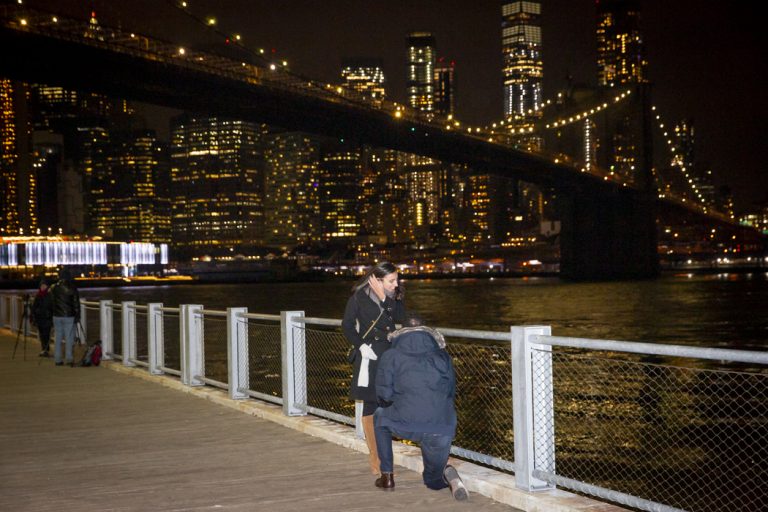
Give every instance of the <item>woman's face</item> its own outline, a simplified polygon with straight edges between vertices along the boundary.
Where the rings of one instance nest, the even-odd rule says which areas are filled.
[[[48,287],[47,284],[43,283],[41,283],[40,286],[40,291],[46,291]]]
[[[385,291],[388,295],[393,293],[398,285],[398,272],[393,272],[388,274],[379,280],[383,283],[382,284]]]

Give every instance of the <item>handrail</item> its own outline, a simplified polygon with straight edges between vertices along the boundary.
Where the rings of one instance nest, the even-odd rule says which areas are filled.
[[[531,335],[531,342],[545,345],[629,353],[666,356],[695,358],[713,360],[725,360],[735,362],[768,364],[768,352],[764,352],[704,347],[696,347],[677,345],[665,345],[649,343],[621,341],[538,335]]]

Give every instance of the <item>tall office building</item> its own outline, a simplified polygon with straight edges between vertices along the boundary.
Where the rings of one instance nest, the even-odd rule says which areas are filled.
[[[541,21],[541,3],[534,1],[513,1],[502,4],[502,39],[504,94],[504,117],[516,127],[526,127],[541,116],[539,110],[543,102],[542,91],[543,71]]]
[[[22,82],[0,79],[0,184],[3,192],[0,198],[0,232],[7,234],[34,234],[37,229],[37,192],[36,175],[33,171],[31,152],[31,139],[32,127],[29,119],[27,95],[28,85]]]
[[[90,179],[93,185],[90,200],[94,205],[93,225],[98,231],[109,238],[121,241],[131,240],[144,242],[169,243],[171,238],[167,152],[158,142],[153,131],[114,134],[105,163]]]
[[[635,83],[641,83],[647,81],[647,62],[644,57],[644,49],[642,35],[640,29],[640,0],[596,0],[597,8],[597,49],[598,81],[599,85],[610,87],[622,84]]]
[[[687,196],[692,200],[707,206],[713,206],[715,199],[715,189],[712,179],[712,173],[710,169],[705,170],[703,166],[697,165],[695,154],[695,128],[692,120],[683,120],[675,125],[672,139],[672,152],[671,167],[676,179],[672,190],[685,191]]]
[[[455,107],[455,61],[448,61],[441,57],[437,61],[434,70],[434,113],[445,116],[454,115]]]
[[[323,238],[329,241],[338,241],[349,242],[360,233],[361,225],[360,212],[358,202],[360,195],[361,173],[361,150],[355,147],[347,146],[334,142],[322,150],[320,169],[319,191],[320,195],[321,230]]]
[[[346,87],[357,92],[367,99],[375,101],[382,101],[385,97],[385,78],[381,59],[365,58],[352,58],[343,60],[341,75],[344,81]]]
[[[265,195],[264,199],[265,217],[265,244],[287,250],[299,245],[312,242],[320,238],[319,167],[319,142],[312,136],[298,132],[285,132],[269,136],[265,152]]]
[[[172,120],[170,157],[171,166],[172,240],[181,257],[231,252],[245,246],[261,245],[263,238],[263,127],[254,123],[210,117],[183,115]]]
[[[407,69],[406,80],[408,104],[413,108],[420,111],[430,113],[434,111],[434,74],[436,55],[436,42],[432,34],[425,32],[413,32],[407,36]]]

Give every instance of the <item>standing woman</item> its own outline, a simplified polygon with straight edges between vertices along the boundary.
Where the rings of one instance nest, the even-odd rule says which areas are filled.
[[[48,291],[48,283],[45,277],[41,277],[38,291],[33,301],[31,318],[33,323],[37,328],[42,351],[38,354],[42,357],[49,357],[50,333],[53,326],[53,302],[51,294]]]
[[[373,475],[379,475],[380,469],[374,431],[373,415],[377,407],[375,379],[378,359],[390,346],[387,335],[397,329],[395,324],[403,324],[405,320],[405,307],[403,299],[403,291],[399,286],[397,269],[391,262],[380,262],[355,284],[352,295],[347,302],[342,327],[345,337],[354,347],[353,377],[351,388],[351,398],[363,401],[362,423],[369,452],[369,461]]]

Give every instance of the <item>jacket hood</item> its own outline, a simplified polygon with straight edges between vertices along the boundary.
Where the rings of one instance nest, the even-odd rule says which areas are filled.
[[[388,335],[388,339],[392,342],[397,341],[407,352],[424,352],[433,350],[435,345],[441,349],[445,349],[446,345],[444,336],[436,330],[425,326],[417,326],[415,327],[404,327],[392,332]],[[409,336],[405,337],[406,334],[422,334],[419,336]],[[432,338],[433,344],[426,337]],[[407,343],[403,347],[403,342]],[[421,342],[416,341],[421,339]]]

